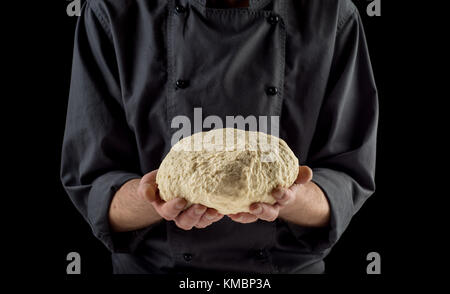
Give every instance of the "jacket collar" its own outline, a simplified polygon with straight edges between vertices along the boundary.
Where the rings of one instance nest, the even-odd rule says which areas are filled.
[[[260,9],[264,7],[274,0],[249,0],[249,9]],[[207,0],[189,0],[195,2],[196,2],[202,6],[202,7],[206,7],[206,4]]]

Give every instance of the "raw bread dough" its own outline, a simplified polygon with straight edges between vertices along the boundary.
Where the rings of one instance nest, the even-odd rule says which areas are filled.
[[[190,205],[197,203],[216,209],[223,214],[230,214],[249,211],[249,205],[255,202],[276,203],[271,194],[272,190],[278,186],[290,187],[297,177],[299,166],[299,161],[284,140],[259,132],[251,132],[230,128],[198,133],[183,139],[174,145],[161,164],[156,178],[161,198],[166,201],[179,197],[185,198]]]

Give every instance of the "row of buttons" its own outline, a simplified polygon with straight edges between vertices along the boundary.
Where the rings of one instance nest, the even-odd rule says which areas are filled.
[[[177,90],[178,89],[184,89],[188,87],[189,87],[189,80],[177,80],[175,84]],[[270,96],[272,96],[278,94],[278,88],[276,87],[270,86],[266,88],[266,94]],[[270,15],[267,19],[268,23],[272,25],[274,25],[278,23],[280,18],[276,15]],[[186,12],[186,8],[184,6],[180,5],[176,5],[175,7],[175,11],[179,14]]]
[[[189,80],[177,80],[175,84],[177,90],[178,89],[184,89],[188,87],[189,87],[190,83]],[[270,86],[266,88],[266,94],[270,96],[272,96],[278,94],[278,88],[276,87]]]
[[[263,260],[267,258],[267,254],[265,250],[261,249],[257,250],[256,249],[255,256],[258,260]],[[184,253],[183,255],[183,259],[187,262],[189,262],[193,259],[193,255],[189,253]]]
[[[274,25],[278,23],[280,19],[279,16],[275,15],[271,15],[267,17],[267,20],[269,24]],[[180,5],[176,5],[175,8],[175,12],[176,10],[177,14],[182,14],[186,12],[186,8],[184,6]]]

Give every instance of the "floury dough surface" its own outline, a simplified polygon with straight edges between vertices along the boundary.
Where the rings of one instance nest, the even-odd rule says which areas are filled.
[[[255,202],[276,203],[270,192],[278,186],[287,187],[293,185],[298,173],[299,161],[284,140],[259,132],[251,132],[229,128],[199,133],[183,139],[174,145],[161,164],[156,178],[161,198],[166,201],[179,197],[185,198],[190,205],[197,203],[216,209],[223,214],[229,214],[249,211],[249,205]]]

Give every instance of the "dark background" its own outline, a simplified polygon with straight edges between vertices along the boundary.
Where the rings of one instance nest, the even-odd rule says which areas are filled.
[[[420,87],[428,74],[418,68],[427,64],[418,46],[431,41],[432,35],[417,19],[417,11],[412,11],[413,6],[399,1],[382,0],[382,16],[369,18],[365,12],[368,0],[353,0],[359,8],[365,27],[373,67],[379,92],[380,114],[376,181],[377,190],[356,215],[349,227],[326,260],[327,272],[331,274],[348,275],[365,275],[367,262],[366,255],[373,250],[381,254],[381,273],[391,275],[415,271],[417,266],[428,259],[430,254],[424,254],[422,245],[431,231],[420,219],[421,213],[427,209],[425,203],[419,211],[409,205],[416,196],[433,194],[418,180],[423,173],[418,164],[425,161],[423,154],[427,152],[419,143],[438,131],[424,126],[424,114],[429,104],[421,102],[439,95],[429,88],[425,90]],[[34,253],[22,254],[24,259],[32,259],[37,267],[33,273],[50,274],[65,277],[67,252],[75,251],[81,254],[83,276],[109,275],[111,271],[109,252],[91,233],[89,227],[72,204],[62,188],[59,177],[60,156],[69,87],[74,33],[77,17],[68,17],[65,11],[68,1],[40,1],[36,9],[29,12],[33,20],[36,16],[40,21],[23,23],[24,14],[14,20],[13,24],[21,29],[21,34],[13,34],[13,42],[21,45],[11,48],[20,57],[6,56],[16,61],[16,68],[9,73],[22,81],[26,79],[28,83],[13,84],[16,97],[31,97],[26,104],[19,99],[15,100],[17,107],[23,110],[21,115],[30,118],[33,123],[24,125],[22,133],[13,132],[13,139],[22,140],[26,137],[24,144],[17,144],[18,151],[29,156],[37,162],[31,164],[26,157],[20,160],[12,174],[23,175],[24,165],[30,176],[18,176],[19,201],[34,213],[17,232],[26,242],[12,242],[12,246],[24,246],[23,252],[30,252],[29,248],[35,248]],[[22,263],[16,261],[17,272],[23,272]],[[33,130],[33,124],[39,122],[38,130]],[[30,63],[27,59],[31,54],[35,56]],[[426,9],[419,8],[423,14],[428,13]]]

